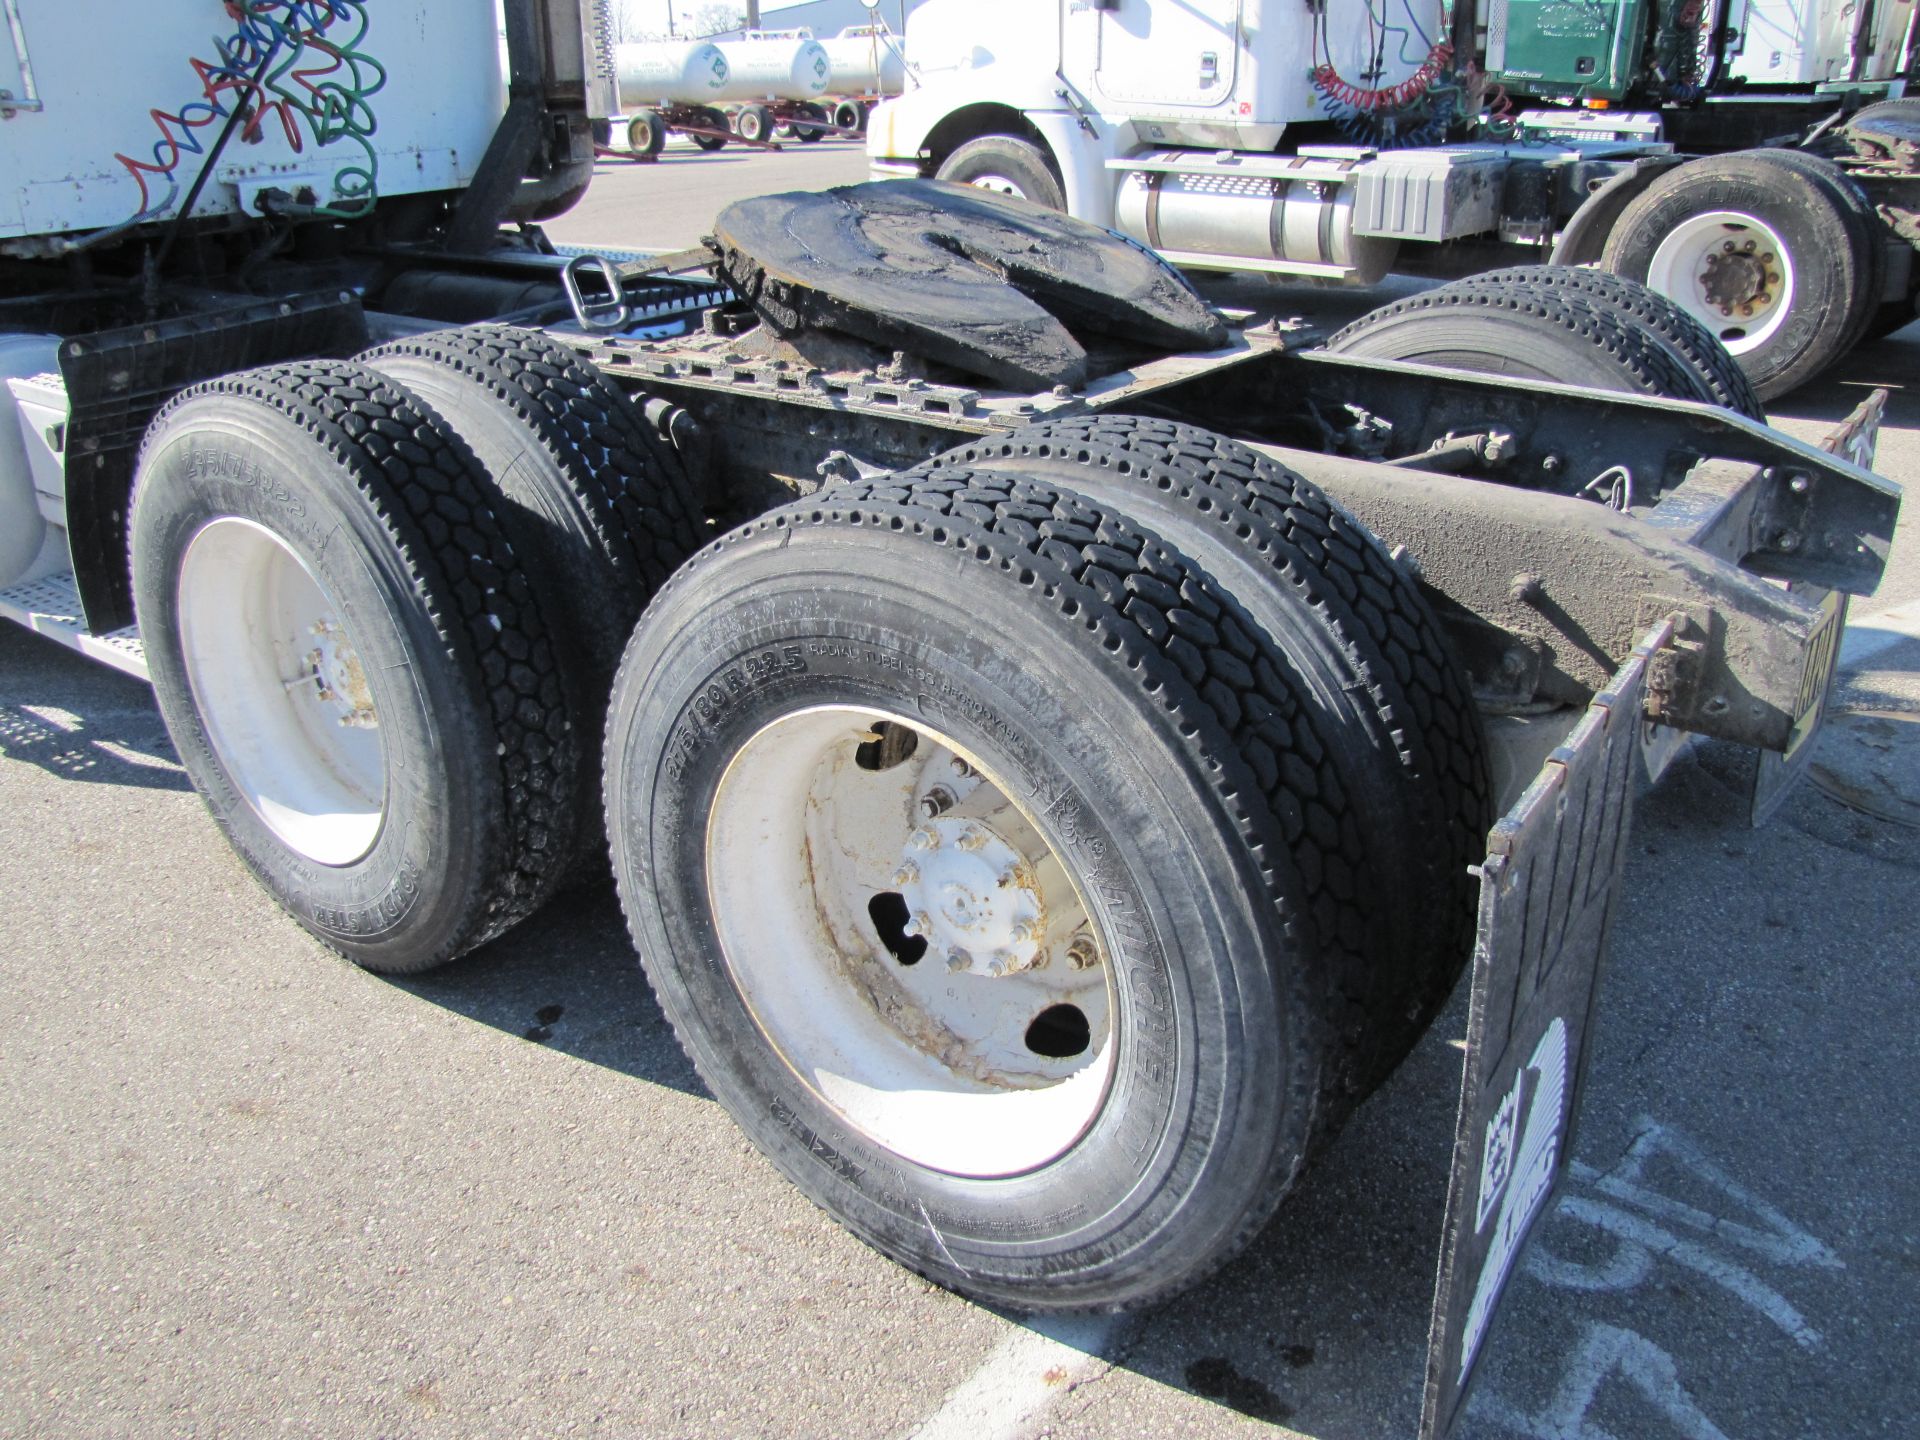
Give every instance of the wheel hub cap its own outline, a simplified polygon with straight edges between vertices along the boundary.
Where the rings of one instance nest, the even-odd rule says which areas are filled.
[[[334,707],[339,725],[365,729],[378,729],[378,717],[362,664],[345,631],[332,617],[321,617],[309,629],[318,642],[305,657],[307,673],[294,678],[288,685],[295,686],[312,681],[315,700]]]
[[[1795,304],[1798,280],[1794,258],[1778,232],[1761,216],[1734,210],[1713,210],[1686,216],[1658,243],[1649,259],[1645,283],[1699,320],[1738,358],[1763,349],[1780,332]]]
[[[1708,254],[1698,280],[1705,299],[1727,316],[1738,313],[1744,318],[1752,316],[1758,307],[1769,304],[1773,299],[1772,290],[1781,283],[1777,257],[1770,251],[1760,251],[1753,240],[1740,245],[1732,241],[1723,242],[1721,249]]]
[[[1039,941],[1046,930],[1045,909],[1030,859],[985,822],[939,818],[913,832],[897,876],[910,912],[908,933],[925,938],[950,972],[999,977],[1031,969],[1044,962]]]

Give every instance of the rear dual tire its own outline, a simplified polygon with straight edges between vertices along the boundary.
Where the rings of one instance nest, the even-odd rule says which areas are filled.
[[[1499,287],[1520,286],[1564,291],[1614,313],[1625,325],[1643,330],[1684,368],[1696,396],[1752,419],[1765,422],[1764,408],[1744,370],[1710,330],[1675,301],[1636,282],[1604,270],[1572,266],[1546,265],[1514,267],[1475,275],[1462,282],[1468,286]]]
[[[153,422],[136,477],[131,528],[135,598],[161,711],[193,781],[243,860],[284,908],[325,942],[372,970],[422,971],[502,934],[603,853],[598,784],[599,725],[614,665],[639,609],[700,538],[699,502],[678,462],[608,381],[546,337],[496,326],[437,333],[368,353],[363,366],[317,361],[234,375],[187,391]]]
[[[421,970],[499,935],[547,899],[567,871],[583,739],[570,722],[576,697],[553,645],[553,620],[517,565],[511,541],[473,455],[431,414],[384,378],[356,366],[318,361],[225,377],[187,390],[153,421],[138,466],[130,519],[134,594],[157,701],[184,767],[237,853],[282,907],[323,941],[371,970]]]
[[[1295,912],[1304,892],[1222,719],[1189,678],[1188,618],[1231,616],[1233,603],[1147,535],[1101,509],[1031,481],[947,473],[853,485],[772,513],[716,543],[667,589],[636,633],[612,699],[607,754],[607,803],[620,896],[655,991],[701,1074],[762,1151],[846,1226],[897,1260],[968,1294],[1033,1310],[1109,1309],[1183,1289],[1246,1241],[1298,1170],[1327,1106],[1318,978]],[[991,855],[1012,835],[1026,847],[1007,875],[1052,874],[1053,906],[1084,927],[1101,998],[1085,1000],[1088,1038],[1063,1075],[1006,1079],[1009,1056],[969,1036],[1008,1031],[1005,1007],[1031,1005],[1033,975],[944,974],[945,951],[900,959],[860,889],[834,885],[842,834],[825,794],[868,820],[846,833],[879,837],[865,888],[882,893],[922,851],[912,848],[922,756],[951,781],[950,753],[987,783],[956,806],[979,805]],[[839,727],[786,768],[755,767],[754,748],[810,722]],[[914,732],[906,789],[861,763],[897,726]],[[972,912],[957,900],[929,923],[955,945],[997,905],[990,880]],[[805,898],[788,930],[756,928],[741,917],[794,891]],[[733,873],[765,876],[757,906],[722,906]],[[728,797],[729,775],[754,778],[765,814]],[[1047,976],[1070,976],[1065,935],[1051,934]],[[888,1111],[888,1096],[921,1097],[905,1119]],[[975,1136],[973,1144],[932,1145],[925,1135]]]
[[[1642,305],[1626,305],[1606,282],[1584,278],[1587,273],[1560,267],[1520,267],[1454,282],[1373,310],[1331,336],[1327,348],[1335,352],[1457,370],[1722,404],[1759,416],[1758,400],[1726,375],[1724,360],[1706,343],[1680,343],[1674,330],[1653,323],[1663,309],[1653,295]]]
[[[1410,763],[1374,754],[1391,701],[1324,692],[1342,637],[1301,597],[1243,602],[1244,585],[1280,586],[1207,529],[1268,524],[1225,498],[1237,452],[1187,427],[1127,435],[1124,422],[1103,440],[1189,489],[1181,502],[1141,507],[1151,476],[1123,483],[1056,449],[975,447],[915,472],[840,485],[729,534],[680,573],[635,631],[609,710],[606,799],[620,897],[655,992],[697,1067],[746,1132],[810,1196],[884,1253],[968,1295],[1029,1310],[1108,1310],[1155,1301],[1200,1280],[1253,1236],[1342,1117],[1412,1042],[1466,956],[1466,879],[1428,880],[1477,848],[1473,819],[1409,873],[1366,873],[1365,823],[1392,825],[1392,787],[1435,785],[1424,734]],[[1431,924],[1451,949],[1360,958],[1395,927],[1368,928],[1361,890],[1406,881],[1421,896],[1374,908]],[[1044,966],[1003,948],[986,975],[974,932],[1005,938],[1012,915],[1031,916]],[[1048,986],[1064,987],[1080,1020],[1062,1070],[1049,1070]],[[1441,838],[1429,806],[1403,805],[1407,849]],[[965,883],[967,836],[990,863],[976,892]],[[1275,637],[1288,626],[1309,632],[1310,661]],[[1024,1032],[1038,1063],[992,1040]],[[1383,867],[1406,859],[1375,829]],[[1375,673],[1381,693],[1422,682]],[[1484,776],[1466,809],[1484,815]],[[1444,890],[1443,915],[1416,911]]]

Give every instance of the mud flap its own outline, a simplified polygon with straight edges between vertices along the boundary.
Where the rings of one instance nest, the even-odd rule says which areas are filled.
[[[1464,1404],[1497,1307],[1531,1231],[1558,1199],[1582,1096],[1599,981],[1624,863],[1640,762],[1644,689],[1649,658],[1672,639],[1668,620],[1643,640],[1514,806],[1492,829],[1482,875],[1464,1075],[1430,1336],[1420,1435],[1425,1440],[1451,1435]]]

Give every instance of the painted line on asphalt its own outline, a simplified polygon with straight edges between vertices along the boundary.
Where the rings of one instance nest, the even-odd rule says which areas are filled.
[[[1008,1333],[969,1378],[950,1392],[937,1411],[912,1432],[912,1440],[1016,1440],[1073,1388],[1110,1366],[1107,1353],[1117,1339],[1123,1321],[1118,1317],[1076,1317],[1033,1321]]]

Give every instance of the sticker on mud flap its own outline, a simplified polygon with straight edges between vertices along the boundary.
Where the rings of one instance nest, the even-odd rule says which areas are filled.
[[[1520,1068],[1485,1134],[1476,1211],[1476,1237],[1494,1227],[1475,1285],[1461,1348],[1459,1379],[1464,1380],[1477,1355],[1495,1304],[1510,1274],[1521,1244],[1553,1186],[1564,1135],[1569,1068],[1568,1033],[1564,1021],[1554,1018],[1526,1065]],[[1516,1125],[1525,1099],[1524,1125]]]

